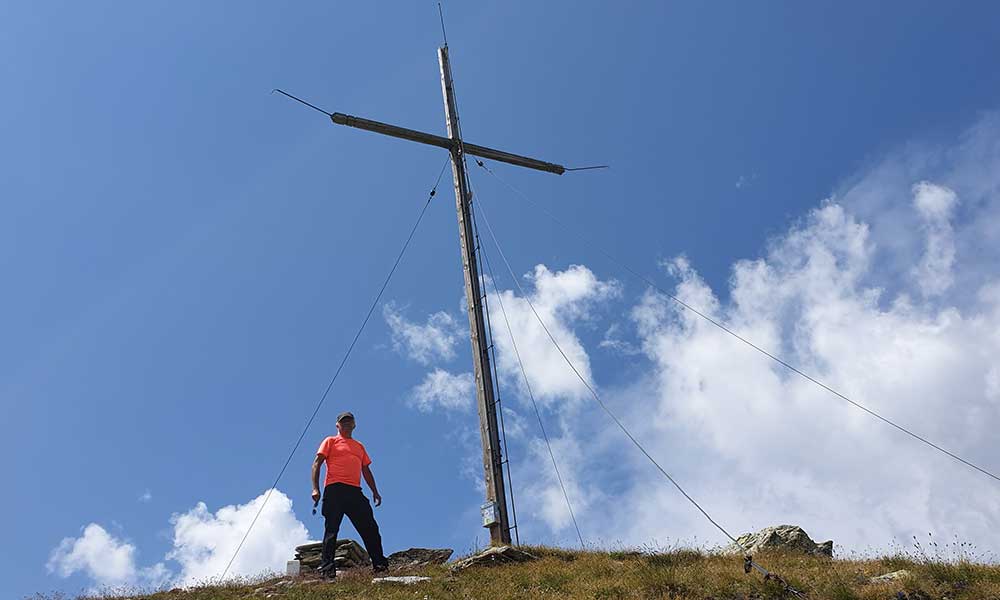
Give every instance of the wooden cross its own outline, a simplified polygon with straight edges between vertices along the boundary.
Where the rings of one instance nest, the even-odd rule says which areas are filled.
[[[481,289],[471,211],[471,195],[464,157],[468,154],[488,159],[561,175],[567,170],[564,166],[464,142],[461,137],[447,43],[438,50],[448,138],[341,113],[331,113],[331,118],[334,123],[443,148],[450,152],[459,228],[477,395],[487,503],[482,506],[484,527],[489,527],[492,545],[511,544],[511,533],[502,465],[504,460],[501,451],[494,386],[486,338],[483,304],[484,293]]]

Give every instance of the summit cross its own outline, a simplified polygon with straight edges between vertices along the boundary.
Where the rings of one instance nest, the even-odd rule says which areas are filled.
[[[448,138],[341,113],[329,114],[334,123],[447,149],[450,153],[459,229],[475,378],[485,479],[486,501],[482,508],[484,527],[489,527],[492,546],[511,544],[511,528],[506,500],[506,488],[502,467],[505,460],[501,451],[493,376],[487,342],[483,303],[484,296],[476,256],[477,249],[473,229],[471,206],[472,197],[464,158],[467,154],[514,165],[561,175],[568,170],[564,166],[465,142],[462,138],[454,91],[447,43],[438,49],[438,53]]]

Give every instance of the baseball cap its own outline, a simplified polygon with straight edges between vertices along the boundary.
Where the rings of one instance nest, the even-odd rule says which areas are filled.
[[[338,423],[346,418],[349,418],[353,420],[355,419],[354,415],[350,412],[343,412],[338,415],[337,420]]]

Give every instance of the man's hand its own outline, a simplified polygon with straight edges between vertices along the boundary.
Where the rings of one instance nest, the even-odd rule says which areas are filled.
[[[375,506],[379,507],[382,501],[382,498],[378,491],[374,476],[369,466],[365,464],[362,468],[362,474],[372,493],[372,498]]]
[[[312,493],[312,499],[315,505],[318,501],[320,497],[319,484],[320,471],[321,467],[325,461],[325,456],[321,454],[317,454],[312,465],[311,473]]]

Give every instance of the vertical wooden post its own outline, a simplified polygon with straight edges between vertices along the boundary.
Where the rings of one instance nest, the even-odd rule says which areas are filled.
[[[471,194],[469,190],[455,99],[448,49],[446,45],[438,50],[448,135],[455,143],[450,150],[456,201],[469,320],[483,455],[487,504],[494,503],[496,518],[489,526],[492,545],[510,544],[511,540],[499,437],[497,411],[485,330],[481,287],[476,258],[470,208]]]

